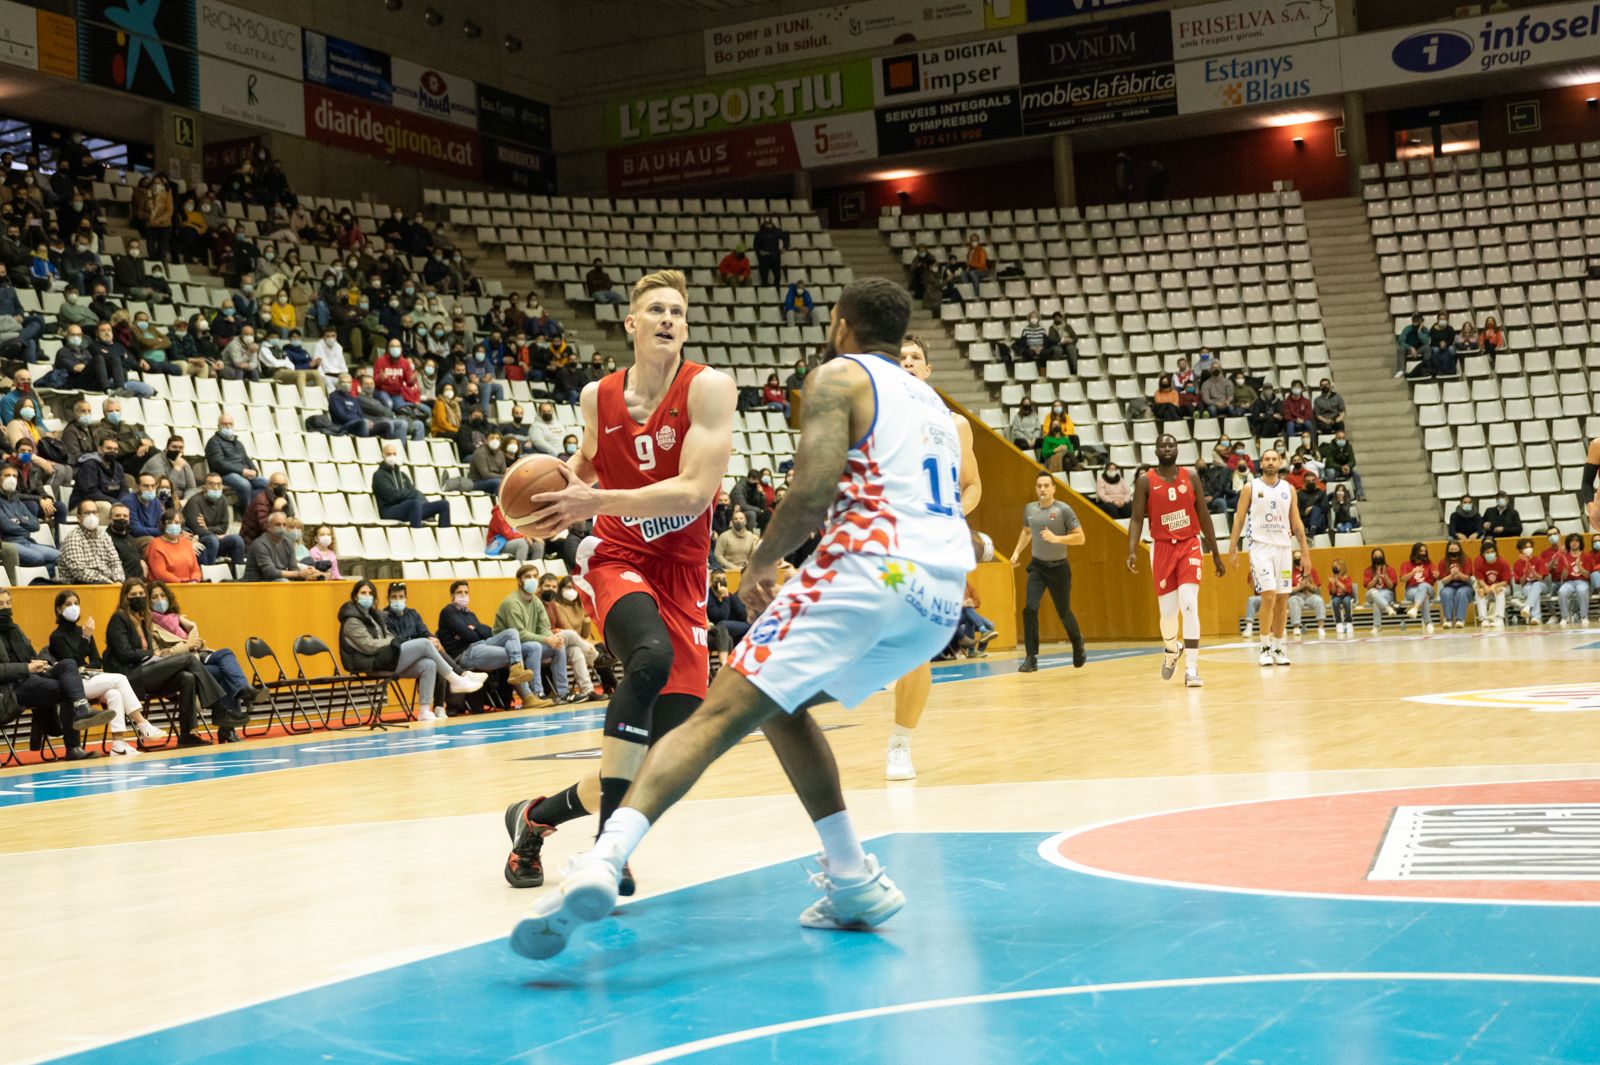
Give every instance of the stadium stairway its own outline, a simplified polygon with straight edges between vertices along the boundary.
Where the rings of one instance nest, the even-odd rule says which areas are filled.
[[[1372,238],[1361,201],[1354,198],[1306,201],[1304,208],[1316,274],[1332,379],[1347,405],[1347,426],[1363,479],[1367,502],[1361,507],[1364,539],[1371,544],[1435,539],[1441,532],[1440,511],[1406,382],[1394,378],[1394,338]],[[1316,381],[1306,381],[1308,389],[1315,390]]]
[[[943,322],[923,305],[914,303],[909,330],[924,339],[928,346],[929,361],[934,373],[934,381],[942,391],[972,412],[993,405],[993,399],[980,374],[960,351]],[[834,245],[856,277],[884,277],[905,284],[907,277],[905,268],[876,229],[863,228],[854,230],[838,229],[829,231]]]

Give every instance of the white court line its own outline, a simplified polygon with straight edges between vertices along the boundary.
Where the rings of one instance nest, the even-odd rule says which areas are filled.
[[[1475,782],[1431,785],[1374,787],[1279,798],[1238,800],[1122,817],[1058,833],[1041,842],[1037,850],[1041,858],[1061,868],[1095,877],[1149,885],[1228,893],[1290,898],[1316,898],[1375,903],[1455,904],[1466,905],[1590,907],[1600,905],[1600,901],[1462,898],[1441,896],[1365,895],[1218,885],[1124,873],[1086,865],[1065,857],[1059,849],[1068,840],[1103,828],[1178,814],[1234,807],[1396,791],[1410,791],[1542,783],[1591,782],[1596,778],[1568,777],[1549,779]]]
[[[1329,973],[1288,973],[1164,979],[1104,984],[1081,985],[961,996],[869,1008],[803,1019],[719,1035],[615,1061],[612,1065],[655,1065],[707,1051],[787,1033],[888,1016],[994,1003],[1148,990],[1281,983],[1358,982],[1396,981],[1552,984],[1600,986],[1600,977],[1529,974],[1398,972],[1333,972]]]

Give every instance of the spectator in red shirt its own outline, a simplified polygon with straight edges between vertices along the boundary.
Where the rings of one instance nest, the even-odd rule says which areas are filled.
[[[1425,623],[1425,631],[1432,632],[1431,605],[1434,588],[1435,573],[1426,544],[1417,541],[1412,547],[1408,561],[1402,565],[1400,575],[1405,591],[1405,597],[1409,605],[1406,611],[1406,618],[1417,618],[1420,613]]]
[[[373,364],[373,374],[376,386],[376,397],[392,410],[397,407],[418,402],[420,397],[415,372],[410,359],[405,356],[399,339],[390,339],[385,352],[379,355]]]
[[[1511,564],[1499,556],[1498,542],[1491,537],[1483,541],[1478,559],[1474,563],[1474,580],[1478,618],[1481,625],[1503,626],[1506,597],[1512,578]]]
[[[768,410],[781,410],[786,421],[790,418],[790,405],[787,394],[779,379],[778,374],[774,372],[769,374],[762,392],[762,398]]]
[[[1336,624],[1336,633],[1341,634],[1353,631],[1354,586],[1343,560],[1335,560],[1332,564],[1329,586],[1330,601]]]
[[[1396,592],[1398,581],[1394,568],[1386,564],[1386,557],[1382,548],[1374,548],[1371,554],[1369,567],[1364,571],[1362,583],[1366,591],[1366,603],[1373,615],[1372,632],[1377,633],[1381,628],[1383,616],[1396,614]]]
[[[1302,555],[1297,549],[1293,554],[1293,565],[1291,581],[1292,588],[1288,601],[1288,624],[1293,627],[1296,637],[1303,636],[1302,613],[1308,605],[1315,613],[1319,637],[1325,635],[1326,604],[1322,597],[1320,576],[1313,565],[1302,565]]]
[[[1553,525],[1548,528],[1546,536],[1547,546],[1540,551],[1539,558],[1545,574],[1549,575],[1552,562],[1561,549],[1561,534],[1559,528]]]
[[[1551,558],[1549,571],[1553,580],[1557,581],[1557,593],[1562,625],[1583,623],[1587,627],[1590,586],[1587,571],[1582,562],[1583,540],[1579,533],[1571,533],[1566,537],[1562,549]]]
[[[1542,624],[1542,598],[1546,591],[1545,580],[1547,569],[1535,555],[1533,539],[1523,538],[1517,541],[1517,557],[1512,564],[1512,581],[1521,599],[1518,610],[1530,624],[1536,626]]]
[[[1588,572],[1591,589],[1600,593],[1600,534],[1591,536],[1590,549],[1582,553],[1581,560],[1584,569]]]
[[[1464,628],[1467,608],[1471,600],[1474,586],[1474,568],[1472,560],[1468,558],[1460,541],[1452,540],[1447,546],[1444,558],[1436,568],[1437,588],[1444,627]]]
[[[1313,423],[1313,408],[1310,398],[1306,396],[1303,382],[1297,380],[1292,384],[1289,394],[1284,397],[1281,410],[1285,425],[1285,435],[1289,436],[1312,431]]]
[[[544,556],[544,541],[526,536],[511,525],[496,503],[493,507],[486,535],[486,555],[516,560],[519,564],[530,561],[541,562]]]
[[[743,287],[749,283],[751,275],[751,266],[745,251],[745,247],[742,243],[737,246],[720,261],[718,271],[720,284],[736,287]]]

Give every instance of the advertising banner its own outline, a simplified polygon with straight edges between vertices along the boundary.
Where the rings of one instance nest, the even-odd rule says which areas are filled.
[[[305,135],[312,140],[400,163],[477,180],[482,171],[479,139],[477,131],[328,91],[312,84],[304,84],[304,115]]]
[[[1027,0],[1029,21],[1035,23],[1078,16],[1108,10],[1112,10],[1154,2],[1154,0]]]
[[[1100,72],[1164,63],[1172,59],[1171,25],[1167,13],[1161,12],[1077,24],[1055,29],[1025,33],[1018,38],[1020,81],[1025,84],[1063,78],[1075,78]]]
[[[202,112],[250,125],[298,136],[305,136],[305,108],[302,82],[253,69],[217,56],[202,55],[199,59],[200,79],[200,108]]]
[[[799,155],[790,124],[778,124],[723,132],[665,143],[614,148],[608,151],[608,187],[613,196],[646,194],[654,190],[682,185],[789,172],[799,167]]]
[[[877,140],[880,154],[885,156],[932,149],[952,147],[1016,137],[1022,134],[1018,89],[1008,88],[989,93],[955,99],[881,108],[876,112]]]
[[[661,92],[647,97],[615,100],[607,108],[608,138],[612,145],[626,144],[868,110],[873,106],[871,63],[865,59],[807,71],[752,77],[705,86],[695,86]]]
[[[194,46],[194,9],[178,0],[166,0],[165,10],[139,8],[139,19],[130,18],[127,8],[107,5],[99,0],[82,0],[80,7],[86,18],[119,18],[126,26],[78,20],[78,80],[184,107],[197,107],[201,101],[194,52],[178,47],[177,38],[185,38]],[[153,35],[138,30],[155,30]]]
[[[1069,131],[1099,124],[1171,116],[1177,113],[1175,69],[1169,64],[1026,86],[1020,91],[1023,133],[1034,134]]]
[[[1002,37],[983,41],[935,47],[912,53],[885,57],[874,61],[875,98],[879,106],[959,96],[992,89],[1014,87],[1018,82],[1016,37]]]
[[[1412,26],[1341,39],[1340,48],[1345,88],[1356,90],[1579,60],[1593,60],[1600,51],[1600,3],[1587,2],[1499,12],[1427,26]]]
[[[812,59],[982,31],[986,26],[985,8],[996,8],[996,3],[979,0],[866,0],[722,26],[703,31],[707,73],[716,74],[773,65],[799,63]],[[1022,0],[1014,0],[993,25],[1016,21],[1008,12]]]
[[[37,13],[38,70],[42,73],[75,80],[79,73],[76,22],[71,18],[40,9]]]
[[[456,75],[449,75],[399,57],[391,59],[392,106],[412,113],[477,129],[477,86],[472,80]]]
[[[390,60],[388,54],[348,41],[307,30],[303,34],[305,80],[326,86],[339,92],[376,103],[388,105],[393,99]]]
[[[1274,48],[1306,40],[1335,38],[1339,32],[1334,0],[1223,0],[1218,3],[1172,9],[1170,14],[1174,56],[1179,59],[1265,48]]]
[[[556,191],[556,158],[552,153],[490,137],[482,137],[483,179],[489,183],[533,194],[550,194]]]
[[[215,56],[254,68],[264,70],[298,81],[303,77],[302,30],[298,26],[213,0],[195,0],[198,50],[203,54]]]
[[[819,166],[876,158],[878,151],[875,120],[872,112],[859,112],[854,114],[797,122],[792,125],[792,132],[801,166],[808,169]]]
[[[10,0],[0,0],[0,62],[33,70],[39,69],[38,19],[35,10]]]
[[[548,104],[482,84],[477,87],[478,127],[482,134],[505,139],[547,151],[551,150],[551,112]]]
[[[1202,59],[1177,64],[1177,92],[1180,115],[1294,101],[1342,92],[1338,45],[1337,41],[1303,43],[1289,48]]]

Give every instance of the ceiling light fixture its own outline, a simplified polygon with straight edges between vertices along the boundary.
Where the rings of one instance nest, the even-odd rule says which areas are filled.
[[[476,39],[480,37],[483,31],[481,26],[469,19],[464,19],[462,25],[462,31],[465,37],[469,39]]]
[[[523,41],[509,33],[505,36],[503,44],[505,51],[509,54],[514,54],[521,51],[523,47]]]
[[[424,11],[423,16],[425,23],[431,27],[437,27],[442,24],[444,20],[444,16],[433,7],[429,6]]]

